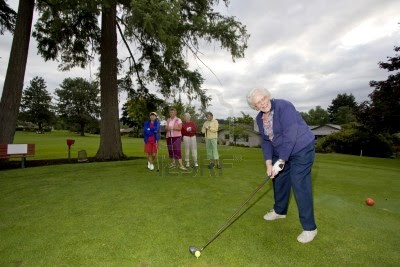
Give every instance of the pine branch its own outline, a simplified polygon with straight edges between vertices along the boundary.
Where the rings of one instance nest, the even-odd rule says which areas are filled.
[[[138,67],[136,63],[135,59],[131,50],[127,42],[120,26],[118,22],[116,24],[122,39],[126,46],[133,61],[134,67],[137,75],[138,81],[141,87],[142,88],[146,88],[143,83],[140,76]]]

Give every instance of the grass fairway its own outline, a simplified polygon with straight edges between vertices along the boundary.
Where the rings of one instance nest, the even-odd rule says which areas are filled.
[[[193,173],[169,172],[163,168],[165,161],[161,162],[161,173],[147,171],[145,159],[115,162],[72,164],[0,171],[0,266],[328,266],[397,266],[400,261],[400,161],[396,160],[337,155],[318,155],[313,170],[313,183],[315,212],[319,233],[313,243],[303,245],[297,242],[296,237],[301,231],[295,199],[291,199],[288,215],[286,219],[270,222],[264,221],[262,217],[273,205],[273,197],[270,181],[265,185],[244,209],[245,213],[204,250],[199,260],[188,252],[189,245],[203,246],[208,240],[261,182],[265,174],[263,161],[259,149],[221,147],[221,154],[224,159],[222,173],[213,173],[206,169],[204,159],[198,172]],[[142,156],[142,140],[124,138],[124,152],[130,156]],[[39,138],[50,138],[42,135],[35,135],[43,148],[37,147],[37,157],[51,157],[51,153],[45,156],[38,151],[49,151],[58,152],[58,148],[44,148],[58,142],[44,141]],[[94,137],[85,137],[86,145],[83,149],[96,152],[98,140]],[[363,203],[366,197],[375,198],[375,205],[371,208]],[[63,143],[62,153],[66,153],[65,136],[58,132]],[[205,156],[204,146],[200,146],[199,155]],[[161,153],[160,160],[165,156],[165,148]],[[20,140],[27,136],[19,136]]]

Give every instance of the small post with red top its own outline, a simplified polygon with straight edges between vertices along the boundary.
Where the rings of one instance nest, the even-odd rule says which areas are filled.
[[[72,146],[75,142],[75,140],[71,139],[67,139],[66,143],[67,141],[68,151],[68,159],[70,159],[70,152],[71,144]]]

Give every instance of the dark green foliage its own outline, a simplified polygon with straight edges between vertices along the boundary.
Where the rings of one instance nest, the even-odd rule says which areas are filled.
[[[254,130],[254,119],[248,114],[246,114],[242,111],[241,110],[242,117],[228,117],[227,120],[220,120],[220,127],[229,131],[229,136],[233,138],[234,143],[230,143],[233,145],[237,145],[236,143],[239,139],[243,139],[247,140],[249,136],[248,133],[249,130],[252,131]]]
[[[82,78],[68,78],[63,80],[62,84],[55,91],[56,96],[58,97],[57,102],[56,110],[61,119],[65,120],[69,126],[69,129],[74,130],[79,130],[82,136],[84,134],[86,125],[90,123],[98,123],[97,119],[100,113],[99,96],[99,90],[97,82],[89,82]]]
[[[316,146],[316,152],[329,153],[331,152],[358,155],[378,157],[390,157],[393,153],[393,145],[392,136],[385,134],[375,134],[368,132],[368,130],[356,124],[347,124],[341,131],[334,133],[319,140]]]
[[[19,118],[20,120],[30,122],[36,124],[39,132],[42,132],[44,126],[49,125],[54,118],[54,114],[52,111],[53,108],[51,102],[52,98],[49,93],[46,89],[47,87],[45,82],[43,78],[36,76],[30,81],[30,85],[24,90],[21,102]]]
[[[236,117],[234,122],[237,123],[243,124],[247,124],[252,125],[254,122],[253,116],[252,118],[249,114],[246,114],[242,111],[241,110],[242,117]]]
[[[327,110],[329,114],[329,118],[331,123],[339,124],[351,122],[352,121],[346,121],[346,119],[352,119],[355,117],[352,115],[343,115],[344,111],[343,108],[340,114],[338,110],[342,107],[347,107],[346,112],[351,112],[353,115],[357,108],[357,102],[356,104],[355,97],[350,93],[349,95],[346,93],[343,94],[338,94],[336,98],[332,100],[332,102],[330,106],[329,106]]]
[[[163,100],[159,99],[156,95],[148,93],[137,92],[132,89],[128,95],[128,100],[123,106],[122,110],[123,110],[122,116],[120,121],[124,124],[130,127],[134,128],[137,137],[142,129],[145,121],[149,120],[149,116],[150,112],[155,112],[159,113],[158,110],[160,110],[164,102]]]
[[[120,21],[125,27],[125,36],[131,40],[135,40],[138,44],[137,50],[142,52],[138,62],[139,66],[149,66],[145,76],[150,80],[159,84],[161,93],[165,96],[170,96],[181,90],[187,93],[190,98],[199,98],[203,105],[207,102],[207,97],[200,87],[203,80],[198,72],[189,70],[184,55],[185,47],[197,56],[199,39],[209,41],[220,41],[221,48],[229,50],[233,59],[244,56],[248,35],[244,27],[232,17],[225,17],[213,11],[213,7],[218,1],[203,0],[175,1],[133,0],[130,7],[126,7],[126,13],[122,15]]]
[[[199,41],[204,39],[208,42],[219,41],[222,48],[229,50],[233,59],[243,57],[247,44],[248,35],[244,26],[233,17],[223,16],[213,10],[213,6],[220,2],[216,0],[194,0],[176,1],[135,0],[131,1],[116,1],[119,8],[118,20],[124,39],[131,45],[130,49],[139,54],[138,60],[132,57],[125,59],[120,59],[120,72],[125,71],[128,80],[135,74],[139,89],[147,90],[146,83],[153,82],[157,84],[161,93],[166,97],[174,96],[178,91],[187,94],[190,99],[199,99],[204,106],[209,100],[205,90],[201,89],[203,79],[197,70],[189,70],[185,51],[189,51],[197,57],[199,53]],[[59,0],[39,1],[37,6],[40,13],[33,35],[38,42],[39,53],[47,60],[61,59],[60,68],[66,70],[77,65],[83,67],[99,52],[100,38],[100,30],[98,26],[98,19],[102,5],[107,5],[107,1]],[[123,62],[127,60],[129,65],[125,70]],[[224,1],[227,6],[229,1]]]
[[[17,14],[14,10],[9,7],[5,0],[0,0],[0,35],[4,34],[4,31],[7,30],[11,32],[14,32],[16,22]]]
[[[97,6],[98,1],[62,0],[54,0],[50,1],[37,1],[37,7],[40,12],[40,16],[35,26],[35,30],[32,35],[35,37],[38,43],[38,52],[42,55],[45,60],[56,60],[61,59],[60,69],[64,70],[68,70],[73,67],[78,66],[84,68],[94,57],[99,51],[100,29],[98,23],[98,18],[100,11]]]
[[[356,122],[355,109],[348,106],[342,106],[338,108],[335,118],[334,122],[340,125],[352,122]]]
[[[322,125],[329,123],[329,117],[328,112],[319,106],[315,106],[317,107],[314,109],[309,110],[309,112],[308,113],[304,112],[301,112],[301,115],[308,125],[313,125],[317,126]]]
[[[376,133],[388,133],[392,134],[400,132],[400,72],[388,76],[387,80],[383,81],[371,81],[370,86],[375,88],[373,92],[369,96],[370,100],[366,101],[361,104],[357,115],[359,120],[372,131]],[[400,55],[396,54],[394,58],[389,58],[389,63],[379,63],[380,68],[386,69],[390,71],[400,70],[399,60],[400,62]],[[394,47],[396,52],[400,51],[400,47]]]

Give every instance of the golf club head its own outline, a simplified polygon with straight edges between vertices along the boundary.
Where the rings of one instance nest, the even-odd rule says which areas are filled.
[[[195,255],[195,252],[198,251],[202,251],[200,249],[195,246],[191,246],[190,245],[189,250],[192,255]]]

